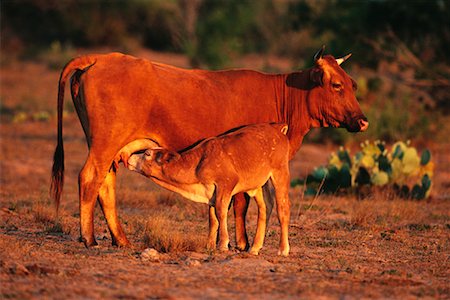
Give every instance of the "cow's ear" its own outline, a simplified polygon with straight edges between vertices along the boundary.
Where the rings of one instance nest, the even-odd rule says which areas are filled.
[[[317,67],[315,68],[313,68],[310,73],[310,79],[314,84],[319,86],[323,86],[323,77],[324,73],[322,69]]]

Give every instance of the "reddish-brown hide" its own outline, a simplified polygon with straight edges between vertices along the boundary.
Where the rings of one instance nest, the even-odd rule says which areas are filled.
[[[79,187],[81,238],[86,246],[95,245],[93,218],[95,204],[98,199],[106,218],[112,237],[113,244],[124,246],[129,244],[118,220],[115,201],[115,170],[111,166],[117,152],[133,140],[146,138],[165,148],[180,150],[201,139],[217,135],[229,129],[249,124],[274,122],[287,124],[290,128],[287,135],[290,141],[290,158],[298,150],[306,133],[312,128],[323,126],[344,127],[351,131],[364,131],[368,125],[354,94],[355,83],[338,64],[337,60],[331,56],[322,56],[323,48],[315,55],[315,66],[309,69],[288,74],[269,74],[248,70],[211,71],[182,69],[117,53],[83,56],[70,61],[62,71],[59,83],[58,104],[58,143],[55,151],[51,190],[58,206],[62,190],[64,169],[64,155],[62,135],[62,115],[65,83],[72,73],[71,82],[72,99],[84,130],[89,148],[89,155],[79,175]],[[248,201],[239,193],[235,198],[236,233],[237,247],[244,250],[248,245],[244,220]]]
[[[219,232],[219,250],[228,250],[229,241],[227,226],[227,213],[231,198],[235,194],[244,192],[255,199],[258,206],[258,225],[250,253],[257,255],[263,244],[266,224],[266,208],[263,196],[262,187],[269,179],[272,183],[275,191],[277,210],[281,228],[281,234],[279,254],[287,256],[289,252],[288,231],[290,213],[288,196],[289,186],[289,141],[286,136],[287,128],[286,124],[257,124],[246,126],[219,136],[206,139],[190,149],[179,153],[162,148],[147,149],[149,140],[136,140],[121,150],[118,155],[123,162],[127,161],[129,169],[136,171],[153,180],[160,185],[182,195],[186,198],[196,202],[206,203],[210,205],[210,224],[208,249],[215,249],[217,236]]]

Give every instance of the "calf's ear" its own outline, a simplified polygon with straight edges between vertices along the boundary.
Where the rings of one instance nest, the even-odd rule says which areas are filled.
[[[181,156],[177,152],[171,151],[166,150],[166,151],[163,156],[162,161],[163,159],[163,163],[167,163],[178,159]]]
[[[146,151],[146,155],[149,156],[149,159],[156,162],[157,164],[161,165],[167,163],[168,163],[179,158],[181,156],[176,152],[171,151],[164,149],[151,149]]]
[[[322,69],[318,67],[311,69],[310,74],[310,79],[315,85],[319,86],[323,86],[323,77],[324,73]]]

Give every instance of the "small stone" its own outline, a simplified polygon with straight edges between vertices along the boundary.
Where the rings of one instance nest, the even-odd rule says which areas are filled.
[[[160,259],[160,254],[156,249],[152,248],[146,248],[141,254],[141,259],[144,261],[159,261]]]
[[[188,266],[200,266],[201,264],[201,262],[200,261],[195,259],[188,258],[185,260],[185,264]]]

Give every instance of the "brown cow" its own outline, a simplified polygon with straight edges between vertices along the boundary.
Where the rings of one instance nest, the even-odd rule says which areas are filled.
[[[71,73],[71,89],[73,101],[87,139],[89,155],[79,176],[81,239],[86,246],[95,245],[93,215],[96,199],[100,202],[112,236],[113,244],[124,246],[129,244],[117,217],[115,194],[116,171],[111,166],[117,152],[131,141],[146,138],[167,149],[180,150],[203,138],[214,136],[229,129],[249,124],[277,122],[287,124],[291,159],[299,148],[306,133],[313,127],[344,127],[353,132],[366,130],[368,123],[361,110],[354,94],[356,84],[339,65],[347,58],[336,59],[331,56],[323,56],[323,47],[315,56],[315,65],[309,69],[288,74],[268,74],[247,70],[212,71],[182,69],[117,53],[83,56],[70,61],[60,75],[58,98],[58,133],[52,173],[52,191],[56,204],[59,204],[64,178],[64,155],[62,133],[62,116],[65,84]],[[236,240],[238,249],[246,249],[248,245],[244,222],[248,199],[241,193],[235,196]]]
[[[206,139],[190,149],[179,153],[160,148],[150,149],[138,155],[132,152],[141,152],[146,149],[148,140],[137,140],[126,146],[118,153],[118,159],[128,163],[128,168],[144,175],[160,185],[193,201],[210,204],[210,228],[208,244],[208,249],[215,249],[218,230],[219,232],[219,250],[223,251],[228,250],[229,242],[227,227],[227,213],[231,198],[235,194],[244,192],[251,197],[255,197],[258,207],[258,219],[256,235],[250,253],[257,255],[262,247],[264,240],[266,224],[266,208],[263,197],[262,186],[270,179],[275,189],[277,208],[281,229],[281,237],[278,255],[287,256],[289,252],[288,231],[290,213],[288,196],[289,182],[289,141],[286,136],[287,128],[286,124],[257,124],[240,128],[214,138]]]

